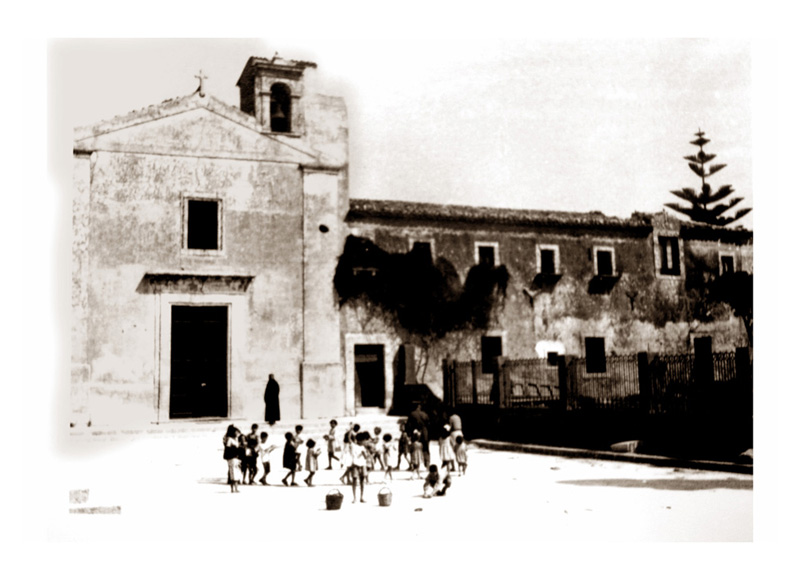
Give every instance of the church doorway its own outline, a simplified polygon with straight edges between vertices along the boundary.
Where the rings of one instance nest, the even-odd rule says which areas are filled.
[[[228,306],[198,306],[172,305],[171,340],[171,355],[169,419],[211,417],[224,417],[228,415]]]
[[[384,368],[384,346],[380,344],[357,345],[354,346],[355,368],[355,401],[356,407],[385,407],[386,390]]]

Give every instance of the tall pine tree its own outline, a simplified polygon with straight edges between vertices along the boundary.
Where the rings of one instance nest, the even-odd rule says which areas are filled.
[[[706,139],[703,132],[699,130],[691,144],[700,148],[696,155],[685,156],[690,169],[701,178],[702,185],[699,193],[692,188],[686,188],[671,191],[672,194],[690,203],[690,208],[677,203],[665,203],[664,205],[689,217],[692,221],[714,225],[725,226],[741,218],[750,212],[752,208],[740,209],[732,216],[721,215],[735,206],[744,199],[740,197],[732,198],[726,202],[721,201],[733,193],[735,189],[730,185],[723,185],[716,192],[712,193],[711,186],[706,182],[707,178],[724,168],[727,164],[711,164],[707,169],[705,165],[715,159],[716,154],[705,152],[702,147],[711,141]]]

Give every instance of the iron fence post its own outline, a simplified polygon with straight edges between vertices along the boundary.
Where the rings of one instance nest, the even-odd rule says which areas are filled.
[[[560,355],[557,357],[558,377],[558,381],[560,405],[562,411],[566,411],[568,407],[568,382],[567,363],[564,355]]]
[[[735,352],[735,361],[736,383],[738,386],[739,395],[746,416],[752,417],[752,402],[753,390],[752,370],[749,347],[738,347]]]
[[[639,352],[637,355],[638,377],[639,385],[639,408],[643,413],[648,414],[651,412],[652,393],[652,388],[650,372],[650,358],[648,352]]]
[[[471,360],[471,367],[472,389],[472,404],[474,405],[478,404],[477,376],[478,370],[478,361],[474,360]]]
[[[495,379],[498,389],[496,405],[500,408],[505,408],[506,406],[508,383],[508,375],[506,365],[506,357],[497,357],[495,367]]]

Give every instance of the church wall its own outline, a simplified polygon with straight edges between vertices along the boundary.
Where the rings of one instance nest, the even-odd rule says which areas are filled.
[[[246,318],[232,312],[230,322],[246,326],[241,345],[236,345],[241,369],[231,375],[231,417],[257,418],[263,415],[263,390],[268,373],[273,372],[281,383],[281,407],[287,417],[299,416],[300,368],[302,354],[302,232],[302,176],[298,166],[260,162],[112,153],[97,151],[91,172],[91,203],[83,203],[85,216],[75,221],[78,264],[87,264],[75,278],[87,286],[86,309],[76,312],[76,324],[84,324],[85,341],[78,340],[73,355],[76,370],[85,369],[83,393],[90,393],[88,402],[74,411],[91,416],[94,424],[136,422],[158,416],[158,393],[168,389],[169,375],[160,375],[156,346],[158,301],[179,301],[197,298],[171,294],[154,295],[141,288],[144,274],[154,272],[228,274],[254,276],[246,295]],[[222,200],[222,250],[218,253],[188,252],[182,248],[183,224],[182,198],[186,196],[213,197]],[[74,300],[80,302],[81,290],[73,290]],[[161,356],[168,356],[169,348],[162,343]],[[80,186],[76,199],[82,199]]]

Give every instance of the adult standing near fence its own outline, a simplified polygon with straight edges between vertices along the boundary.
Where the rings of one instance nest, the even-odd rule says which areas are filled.
[[[452,409],[453,412],[449,415],[448,423],[450,427],[450,436],[454,444],[456,437],[461,436],[463,437],[462,426],[462,421],[459,415]]]
[[[412,411],[406,423],[406,431],[410,436],[416,429],[420,434],[420,439],[423,449],[423,460],[426,468],[430,465],[429,432],[430,419],[427,413],[423,412],[421,402],[417,402],[414,412]]]
[[[279,396],[280,388],[278,383],[275,379],[273,374],[269,374],[269,378],[266,387],[264,396],[265,406],[265,421],[271,425],[280,420],[280,407]]]

